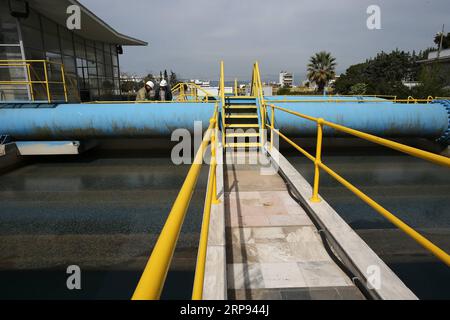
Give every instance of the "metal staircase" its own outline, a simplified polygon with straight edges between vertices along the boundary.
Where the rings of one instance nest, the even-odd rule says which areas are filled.
[[[225,97],[225,102],[223,111],[225,132],[225,148],[257,148],[261,146],[259,139],[259,128],[256,98],[251,96],[232,96]]]

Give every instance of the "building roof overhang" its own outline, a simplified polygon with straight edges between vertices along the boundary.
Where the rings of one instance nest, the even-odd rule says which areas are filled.
[[[77,5],[80,7],[81,15],[81,30],[73,30],[75,34],[87,39],[121,45],[127,45],[144,46],[148,44],[147,42],[119,33],[114,29],[79,2],[75,0],[28,0],[28,2],[31,7],[45,16],[64,26],[69,16],[67,12],[67,7],[71,5]]]

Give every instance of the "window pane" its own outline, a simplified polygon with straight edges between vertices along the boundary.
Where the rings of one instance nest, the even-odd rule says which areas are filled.
[[[60,52],[60,46],[58,37],[55,35],[48,34],[44,33],[44,43],[46,51],[56,52]]]
[[[105,64],[111,67],[112,66],[112,62],[111,55],[107,53],[105,53]]]
[[[37,50],[33,49],[25,48],[25,51],[26,59],[31,60],[41,60],[45,59],[45,56],[43,51],[41,50]]]
[[[3,28],[4,23],[10,23],[14,22],[15,24],[15,18],[10,15],[9,13],[9,9],[8,4],[6,1],[2,1],[1,3],[0,1],[0,29]]]
[[[112,78],[113,76],[113,69],[111,65],[105,65],[105,76],[108,77]]]
[[[53,62],[60,63],[62,62],[61,55],[59,53],[51,52],[46,52],[46,59]]]
[[[75,62],[73,57],[69,56],[64,56],[63,58],[64,68],[66,73],[75,73],[76,71]]]
[[[73,45],[72,41],[64,38],[61,38],[61,42],[62,46],[63,54],[68,55],[69,55],[73,56],[74,54]]]
[[[41,29],[39,15],[34,10],[30,8],[29,15],[27,18],[20,18],[21,26],[27,25],[26,26],[35,28],[36,29]]]
[[[98,97],[99,93],[98,94],[98,89],[94,88],[96,89],[90,89],[89,92],[90,90],[91,99],[93,99],[97,97]]]
[[[103,51],[99,50],[100,49],[96,49],[96,55],[97,63],[104,63],[104,55]]]
[[[104,65],[102,64],[97,64],[98,75],[99,77],[103,77],[104,75]]]
[[[40,30],[26,26],[22,26],[22,35],[25,48],[26,47],[41,50],[43,49],[43,45],[42,36]]]
[[[57,28],[57,24],[42,16],[41,17],[42,25],[44,34],[51,34],[56,36],[58,33]]]
[[[11,81],[9,80],[24,81],[27,77],[27,72],[26,67],[20,66],[0,66],[0,81]],[[2,87],[2,85],[0,85],[0,90]]]
[[[94,48],[87,46],[86,47],[87,57],[87,61],[88,59],[90,63],[94,63],[95,65],[96,60]]]
[[[104,44],[104,48],[105,56],[109,55],[108,56],[111,54],[110,45],[108,44]]]
[[[102,42],[97,42],[95,43],[96,49],[97,49],[101,51],[104,51],[104,47]]]
[[[98,79],[96,78],[90,78],[89,81],[90,88],[97,88],[98,86]]]
[[[68,29],[64,26],[58,25],[59,36],[64,39],[72,41],[72,31]]]
[[[4,11],[1,7],[4,4],[0,4],[0,39],[0,43],[7,44],[11,44],[18,43],[19,41],[16,20],[12,18],[9,14],[9,9]]]
[[[9,14],[9,10],[8,3],[5,1],[1,1],[0,4],[0,38],[5,30],[12,30],[17,29],[16,22],[15,18],[13,17]],[[17,43],[18,39],[16,36],[16,41]]]
[[[114,67],[113,70],[114,74],[114,78],[117,78],[118,80],[119,76],[119,69],[116,67]]]
[[[84,43],[76,41],[75,42],[75,49],[77,58],[81,58],[86,59],[86,55]]]
[[[118,59],[117,55],[112,55],[112,62],[114,67],[118,67]]]
[[[88,68],[88,72],[89,76],[96,77],[97,77],[97,70],[96,66],[91,64]],[[88,64],[89,66],[89,63]]]
[[[87,67],[87,60],[78,58],[77,57],[76,62],[78,68],[81,67]]]
[[[4,59],[15,60],[22,59],[20,47],[18,46],[0,46],[0,59],[6,60]]]

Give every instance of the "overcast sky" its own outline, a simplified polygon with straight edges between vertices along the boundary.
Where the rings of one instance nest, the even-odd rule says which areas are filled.
[[[124,53],[121,57],[121,71],[142,74],[171,68],[182,78],[199,78],[215,80],[219,73],[219,60],[224,59],[227,79],[250,79],[253,60],[259,60],[262,78],[274,78],[282,69],[295,72],[296,83],[304,78],[309,57],[320,50],[330,51],[337,60],[337,72],[343,72],[350,65],[360,62],[382,50],[389,51],[397,48],[405,50],[418,50],[433,46],[433,37],[446,23],[446,31],[450,32],[450,0],[269,0],[80,0],[83,4],[119,32],[149,42],[148,47],[124,47]],[[367,7],[374,4],[381,8],[381,30],[370,30],[366,27]]]

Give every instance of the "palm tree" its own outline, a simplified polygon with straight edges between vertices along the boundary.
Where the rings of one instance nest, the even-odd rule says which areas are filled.
[[[310,62],[307,69],[308,73],[307,76],[310,81],[316,83],[318,87],[318,92],[323,92],[325,86],[329,81],[335,77],[336,58],[332,57],[330,52],[321,51],[310,58]]]

